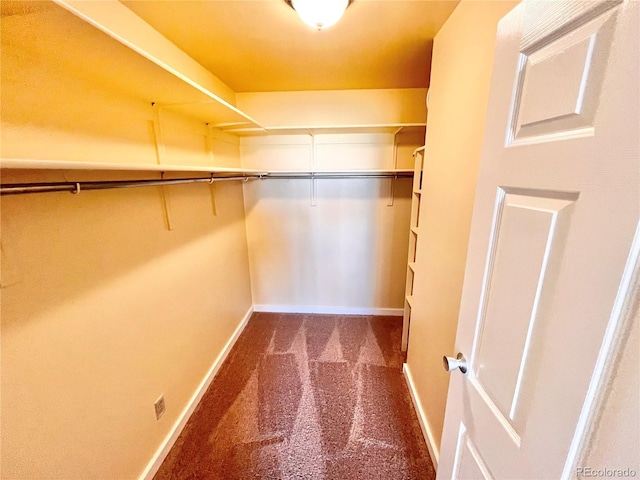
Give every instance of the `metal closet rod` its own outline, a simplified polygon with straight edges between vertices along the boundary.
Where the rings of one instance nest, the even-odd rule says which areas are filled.
[[[240,181],[274,179],[334,179],[357,178],[399,178],[412,176],[412,172],[386,173],[378,172],[353,174],[323,173],[311,173],[255,174],[249,174],[215,177],[205,177],[170,179],[137,180],[125,181],[90,181],[10,184],[0,185],[0,195],[14,195],[36,193],[59,192],[70,192],[76,195],[82,191],[115,189],[173,185],[195,183],[210,183],[225,181]]]

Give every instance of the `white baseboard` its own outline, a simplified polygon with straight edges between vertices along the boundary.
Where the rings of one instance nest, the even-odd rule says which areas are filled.
[[[225,360],[233,346],[244,329],[254,310],[252,306],[249,309],[206,375],[194,393],[189,402],[177,420],[169,433],[139,478],[141,480],[151,480],[158,470],[166,457],[208,388],[213,380],[220,367]]]
[[[326,314],[378,315],[391,316],[403,316],[404,312],[403,308],[365,308],[341,307],[319,306],[297,305],[267,305],[263,304],[253,306],[255,312],[299,313]]]
[[[435,469],[437,470],[439,458],[439,450],[435,443],[434,437],[427,421],[427,419],[418,396],[408,364],[404,362],[403,367],[403,373],[408,386],[413,405],[417,415],[422,432],[424,437]]]

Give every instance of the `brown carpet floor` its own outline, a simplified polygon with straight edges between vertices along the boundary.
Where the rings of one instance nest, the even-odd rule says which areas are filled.
[[[401,370],[404,357],[400,350],[402,318],[398,317],[255,313],[252,317],[154,479],[382,479],[434,479],[435,475]]]

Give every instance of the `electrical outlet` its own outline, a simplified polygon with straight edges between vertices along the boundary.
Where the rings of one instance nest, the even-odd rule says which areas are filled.
[[[165,404],[164,397],[162,394],[156,401],[154,404],[156,419],[159,420],[163,415],[165,411]]]

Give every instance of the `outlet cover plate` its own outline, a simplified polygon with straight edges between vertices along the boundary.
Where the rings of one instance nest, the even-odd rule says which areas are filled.
[[[162,394],[156,401],[154,404],[156,419],[159,420],[163,415],[165,411],[165,404],[164,397]]]

